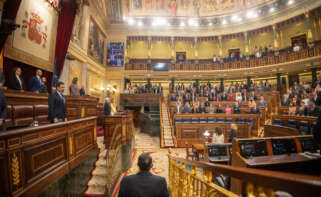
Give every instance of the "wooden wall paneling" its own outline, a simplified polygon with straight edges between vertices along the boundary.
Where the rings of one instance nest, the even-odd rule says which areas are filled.
[[[77,120],[40,126],[38,127],[31,127],[2,132],[0,134],[0,170],[1,174],[0,181],[1,187],[6,187],[0,190],[0,194],[4,196],[34,196],[41,192],[45,187],[59,178],[76,166],[95,148],[95,129],[96,117],[90,117]]]

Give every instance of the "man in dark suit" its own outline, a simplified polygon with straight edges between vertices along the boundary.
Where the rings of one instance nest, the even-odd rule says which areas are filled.
[[[136,174],[125,177],[123,179],[121,182],[118,197],[168,197],[170,196],[167,188],[167,184],[165,178],[158,176],[156,176],[149,172],[152,167],[152,157],[148,153],[144,153],[139,156],[138,161],[138,165],[140,169],[140,172]]]
[[[290,102],[289,98],[287,94],[285,94],[284,93],[283,98],[281,102],[281,105],[284,106],[289,106]]]
[[[21,75],[22,71],[20,67],[17,67],[13,69],[13,72],[11,76],[10,75],[9,84],[9,88],[15,90],[24,90],[24,82],[22,78],[21,79]]]
[[[66,100],[63,94],[65,86],[63,82],[58,82],[56,88],[56,92],[52,93],[49,97],[49,113],[48,118],[51,123],[55,123],[60,122],[67,121],[66,106]]]
[[[4,130],[3,129],[3,125],[5,121],[7,114],[7,106],[6,99],[2,91],[0,91],[0,131]]]
[[[41,91],[42,85],[43,83],[41,78],[43,73],[42,70],[38,69],[36,71],[36,76],[35,76],[30,80],[29,85],[29,91],[34,92],[40,93],[39,92]]]
[[[104,107],[104,115],[110,115],[111,113],[111,112],[110,98],[108,98],[108,96],[105,100]]]

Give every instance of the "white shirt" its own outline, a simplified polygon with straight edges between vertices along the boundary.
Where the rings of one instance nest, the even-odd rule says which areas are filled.
[[[223,144],[224,142],[224,134],[218,135],[215,133],[214,132],[212,139],[212,143],[215,144]]]
[[[24,88],[22,86],[22,82],[19,76],[17,74],[16,77],[17,78],[20,85],[21,89]]]

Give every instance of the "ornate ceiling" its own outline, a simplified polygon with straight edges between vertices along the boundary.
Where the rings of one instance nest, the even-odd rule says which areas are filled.
[[[205,17],[224,14],[234,12],[240,11],[241,10],[274,3],[277,0],[127,0],[125,4],[126,16],[156,16],[179,17]]]

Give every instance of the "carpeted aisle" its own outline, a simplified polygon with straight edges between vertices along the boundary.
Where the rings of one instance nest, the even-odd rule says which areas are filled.
[[[135,155],[133,159],[133,163],[132,167],[123,175],[125,176],[137,173],[139,169],[137,165],[137,160],[140,154],[144,152],[146,152],[150,153],[153,159],[153,167],[151,171],[152,173],[156,175],[165,177],[168,183],[168,148],[160,148],[160,141],[159,137],[152,137],[147,134],[136,131],[135,138]],[[186,156],[186,150],[183,148],[172,148],[171,150],[174,155],[185,158]],[[117,196],[117,195],[119,188],[119,184],[116,188],[116,190],[112,196]]]

